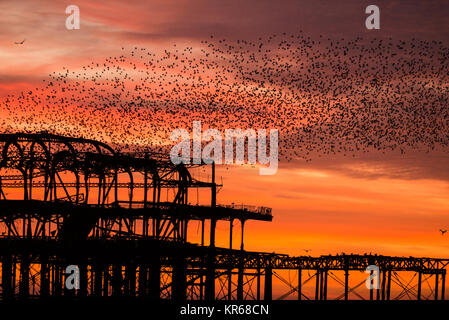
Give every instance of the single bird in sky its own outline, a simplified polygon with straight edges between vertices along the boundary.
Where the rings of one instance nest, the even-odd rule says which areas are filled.
[[[20,42],[13,42],[18,45],[22,45],[25,41],[27,39],[25,39]]]
[[[441,229],[438,231],[440,231],[442,235],[443,235],[449,230],[445,229]]]

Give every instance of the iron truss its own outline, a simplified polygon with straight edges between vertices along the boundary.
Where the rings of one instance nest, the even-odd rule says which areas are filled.
[[[189,166],[172,164],[164,155],[146,152],[134,153],[117,152],[104,143],[92,140],[59,136],[46,133],[28,134],[0,134],[0,299],[21,299],[59,297],[98,297],[121,296],[151,299],[204,300],[317,299],[444,299],[446,269],[449,261],[444,259],[381,256],[377,255],[339,255],[294,257],[280,254],[244,251],[244,223],[249,220],[272,221],[271,208],[242,205],[216,205],[216,195],[221,185],[216,183],[214,164]],[[229,226],[229,248],[215,247],[216,223],[224,220]],[[80,289],[70,291],[65,284],[67,278],[66,267],[75,264],[79,269]],[[379,286],[371,290],[363,289],[368,273],[361,277],[369,266],[376,266]],[[192,195],[200,189],[205,189],[210,196],[203,204],[191,204]],[[201,233],[196,242],[189,239],[192,222],[200,226]],[[236,221],[240,226],[240,249],[232,248]],[[203,179],[192,173],[200,167],[209,170],[210,179]],[[273,292],[273,282],[283,286],[285,293]],[[332,286],[334,292],[329,297],[328,290]]]

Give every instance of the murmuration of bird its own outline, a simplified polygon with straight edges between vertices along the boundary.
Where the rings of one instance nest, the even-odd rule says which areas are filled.
[[[281,161],[306,161],[337,154],[352,157],[370,152],[385,153],[393,151],[403,153],[413,150],[428,152],[435,150],[446,152],[449,142],[448,128],[449,120],[449,48],[441,42],[416,39],[407,41],[385,38],[378,39],[310,37],[302,32],[292,34],[275,34],[254,39],[233,40],[221,39],[212,36],[193,46],[180,47],[175,44],[161,52],[142,47],[122,48],[121,55],[106,57],[72,70],[65,67],[49,75],[40,86],[0,99],[1,112],[0,119],[2,132],[45,132],[95,139],[108,143],[122,150],[149,150],[166,153],[173,144],[169,138],[172,131],[178,128],[184,128],[191,131],[193,121],[201,121],[204,128],[227,129],[279,129],[279,156]]]

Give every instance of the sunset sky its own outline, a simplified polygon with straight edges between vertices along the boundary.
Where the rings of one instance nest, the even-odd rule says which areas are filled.
[[[407,41],[412,38],[441,41],[449,46],[449,6],[446,1],[375,1],[381,12],[381,30],[368,32],[365,27],[365,8],[373,1],[263,1],[259,0],[237,1],[191,1],[144,0],[130,1],[112,0],[103,2],[88,0],[58,1],[2,0],[0,4],[1,15],[0,28],[0,120],[9,123],[3,103],[8,95],[15,95],[42,87],[51,72],[60,72],[65,68],[77,70],[91,62],[122,54],[122,48],[143,47],[160,53],[169,47],[198,46],[212,35],[217,38],[236,39],[255,39],[273,34],[303,32],[313,38],[323,37],[352,39],[359,36],[369,39],[374,37]],[[449,235],[442,236],[438,229],[449,228],[449,155],[444,149],[430,154],[417,151],[407,153],[368,154],[352,159],[337,154],[306,162],[281,160],[277,174],[270,176],[260,176],[258,168],[244,166],[218,167],[218,176],[223,178],[223,186],[218,195],[218,203],[241,203],[273,207],[273,222],[247,222],[245,233],[246,249],[300,255],[305,254],[304,249],[312,249],[311,255],[346,253],[373,253],[402,256],[449,257]],[[66,30],[65,25],[65,8],[73,3],[80,8],[81,26],[80,30]],[[227,245],[227,240],[219,240],[226,226],[218,224],[218,244]],[[23,46],[14,44],[25,39]]]

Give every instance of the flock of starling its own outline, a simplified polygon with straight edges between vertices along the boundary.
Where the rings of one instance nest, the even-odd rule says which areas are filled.
[[[45,132],[104,141],[122,150],[151,150],[165,153],[172,144],[169,136],[174,129],[183,128],[191,131],[193,121],[200,120],[204,130],[208,128],[222,129],[279,129],[279,161],[306,160],[336,154],[353,157],[368,152],[406,152],[412,149],[428,152],[433,150],[446,151],[449,143],[449,48],[441,42],[414,39],[403,41],[386,38],[376,39],[332,39],[321,36],[312,38],[300,32],[296,34],[278,34],[252,40],[234,40],[218,39],[212,36],[194,46],[181,47],[174,45],[164,50],[153,50],[137,47],[123,49],[120,55],[96,60],[75,70],[64,69],[51,73],[41,86],[0,99],[1,112],[0,125],[3,132]]]

